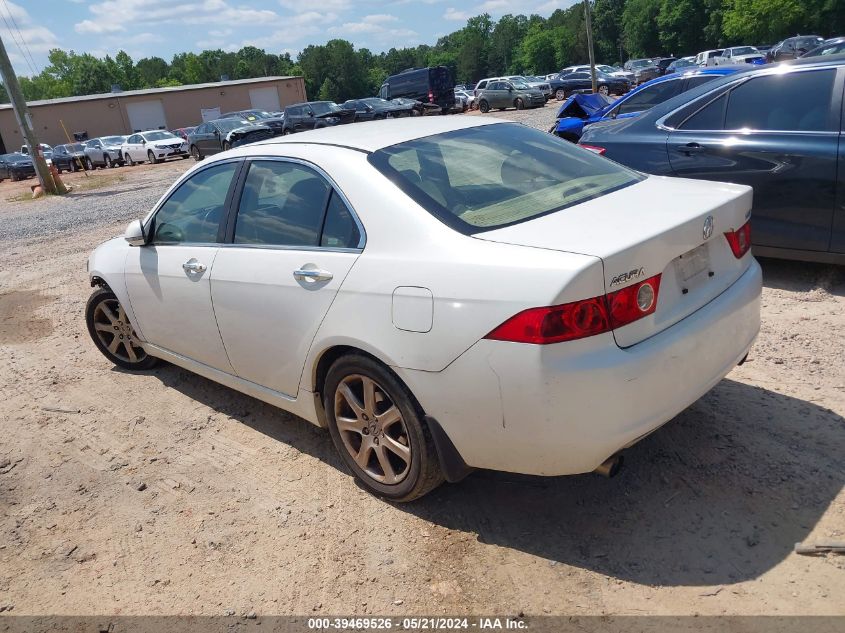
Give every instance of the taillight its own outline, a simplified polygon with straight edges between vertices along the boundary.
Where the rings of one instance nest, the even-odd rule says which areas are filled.
[[[661,274],[655,276],[633,285],[608,294],[607,297],[611,327],[616,328],[623,326],[637,320],[654,312],[656,308]]]
[[[584,144],[579,144],[580,147],[588,151],[595,153],[599,155],[604,155],[606,152],[606,148]]]
[[[555,306],[528,309],[515,315],[490,332],[485,338],[495,340],[536,344],[548,344],[575,340],[603,333],[628,324],[655,312],[660,280],[660,274],[646,280],[607,295]]]
[[[430,103],[434,103],[434,97],[433,92],[430,91],[428,94],[428,98]]]
[[[725,232],[725,236],[733,253],[738,260],[740,258],[749,251],[751,244],[751,227],[750,221],[735,231]]]

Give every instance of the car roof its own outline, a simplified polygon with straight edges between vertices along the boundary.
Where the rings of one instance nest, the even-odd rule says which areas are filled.
[[[295,144],[299,143],[338,146],[365,152],[373,152],[394,145],[438,134],[488,125],[508,122],[490,117],[442,117],[423,117],[390,119],[379,121],[356,123],[352,125],[333,126],[299,133],[292,135],[265,140],[253,145]]]

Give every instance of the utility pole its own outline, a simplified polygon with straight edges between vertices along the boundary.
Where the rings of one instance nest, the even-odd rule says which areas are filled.
[[[593,94],[597,92],[597,80],[594,54],[592,28],[591,30],[591,15],[590,0],[584,0],[587,40],[589,60],[591,69],[592,89]]]
[[[57,194],[56,186],[51,173],[42,154],[39,143],[32,126],[32,121],[25,101],[2,39],[0,39],[0,72],[8,94],[19,126],[30,153],[35,169],[44,192],[50,194]]]

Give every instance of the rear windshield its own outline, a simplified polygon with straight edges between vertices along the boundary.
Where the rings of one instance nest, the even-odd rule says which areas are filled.
[[[602,196],[640,181],[645,177],[559,138],[516,123],[504,123],[459,130],[431,136],[384,148],[368,156],[370,163],[416,202],[446,224],[466,235],[516,224]]]

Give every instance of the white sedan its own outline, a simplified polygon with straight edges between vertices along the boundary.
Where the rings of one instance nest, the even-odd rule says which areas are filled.
[[[121,147],[121,155],[124,162],[133,167],[137,163],[146,161],[153,164],[177,157],[185,159],[189,156],[187,143],[181,138],[168,131],[158,130],[141,132],[130,135],[123,143]]]
[[[457,481],[474,467],[550,476],[616,469],[618,452],[661,426],[703,395],[745,358],[760,328],[761,270],[749,251],[750,188],[744,186],[646,176],[524,125],[486,118],[420,117],[329,128],[236,148],[199,163],[174,184],[144,220],[132,222],[123,236],[100,245],[89,258],[88,273],[95,289],[86,307],[87,326],[95,344],[110,361],[127,369],[146,370],[160,358],[296,414],[328,430],[345,463],[371,492],[398,502],[418,498],[445,480]]]

